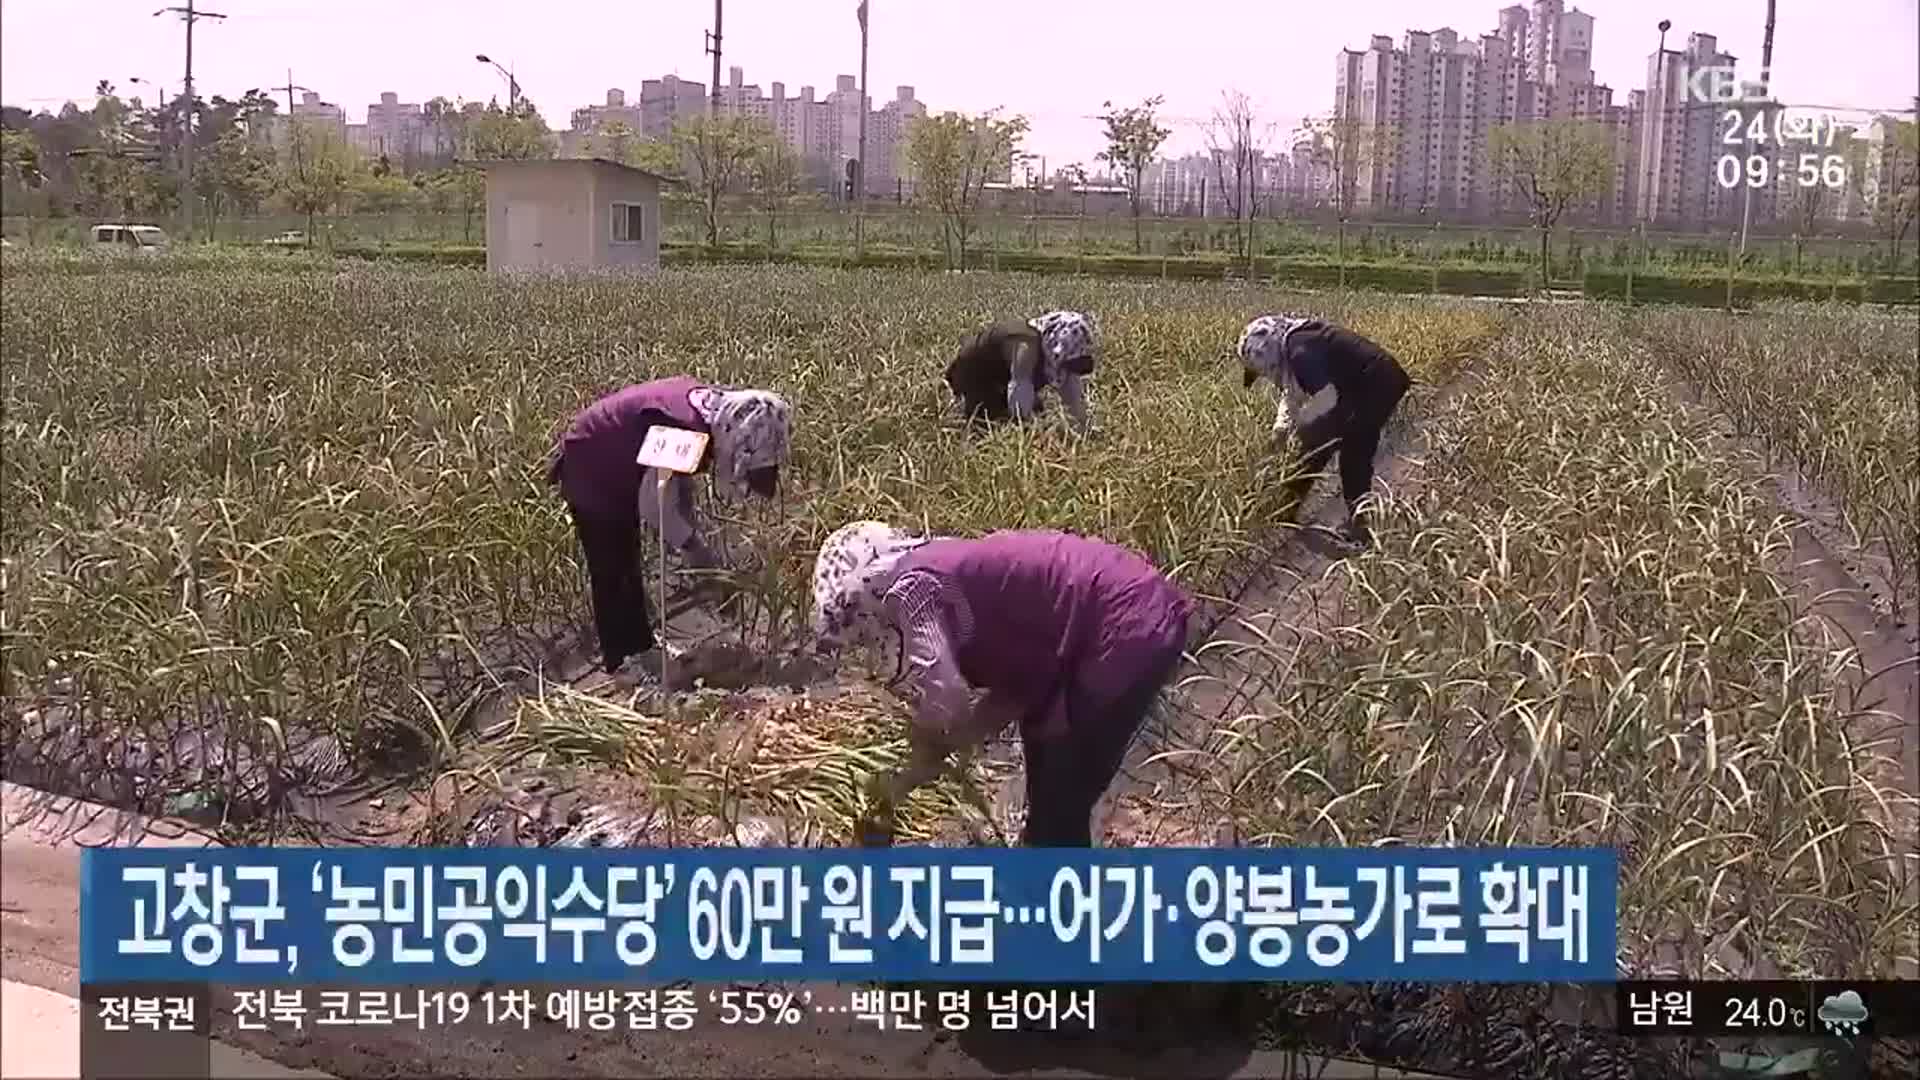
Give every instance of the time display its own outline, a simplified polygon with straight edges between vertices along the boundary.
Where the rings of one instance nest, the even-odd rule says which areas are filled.
[[[1716,167],[1716,177],[1722,188],[1731,189],[1744,185],[1755,188],[1765,188],[1777,183],[1791,183],[1803,189],[1821,186],[1837,191],[1843,190],[1849,185],[1848,159],[1838,154],[1803,153],[1796,156],[1752,154],[1743,158],[1735,154],[1725,154],[1719,158]]]

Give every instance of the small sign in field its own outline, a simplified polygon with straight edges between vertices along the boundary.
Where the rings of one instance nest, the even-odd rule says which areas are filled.
[[[636,459],[638,465],[670,472],[689,475],[697,471],[710,437],[704,433],[661,425],[655,425],[650,428]]]

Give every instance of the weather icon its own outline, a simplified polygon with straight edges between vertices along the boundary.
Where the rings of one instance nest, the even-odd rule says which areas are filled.
[[[1817,1011],[1817,1018],[1835,1036],[1858,1037],[1861,1027],[1869,1018],[1869,1011],[1858,993],[1850,989],[1824,999]]]

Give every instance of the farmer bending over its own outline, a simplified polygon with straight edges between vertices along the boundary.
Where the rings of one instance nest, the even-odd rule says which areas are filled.
[[[698,471],[711,472],[718,490],[726,499],[743,500],[750,494],[770,498],[777,492],[779,471],[789,452],[791,411],[784,399],[768,391],[715,388],[686,375],[632,385],[600,399],[579,413],[551,455],[547,481],[558,485],[568,504],[587,561],[595,620],[605,670],[613,675],[633,656],[657,674],[659,661],[638,540],[642,521],[655,530],[695,568],[714,568],[720,561],[694,530],[692,483],[685,475],[671,475],[663,521],[656,478],[636,460],[651,427],[662,424],[711,436]]]
[[[1030,846],[1091,846],[1091,812],[1121,767],[1127,748],[1182,658],[1190,609],[1189,598],[1140,555],[1102,541],[1054,531],[1002,531],[977,539],[919,538],[877,521],[846,525],[827,539],[816,561],[814,628],[823,653],[854,644],[897,646],[919,694],[910,735],[911,761],[901,772],[874,783],[875,811],[862,827],[868,836],[891,837],[895,809],[912,790],[940,776],[949,753],[971,751],[1014,722],[1024,743],[1028,813],[1022,842]],[[976,707],[970,692],[987,691]]]
[[[1039,389],[1055,387],[1077,431],[1084,434],[1088,428],[1085,380],[1094,371],[1098,331],[1090,314],[1058,310],[1028,321],[1002,320],[981,330],[965,344],[946,370],[945,379],[962,417],[972,422],[1016,420],[1024,421],[1035,415]]]
[[[1351,331],[1317,319],[1268,314],[1247,324],[1236,350],[1243,367],[1243,385],[1249,389],[1262,377],[1269,380],[1278,401],[1273,433],[1277,440],[1297,432],[1300,455],[1296,468],[1303,476],[1292,484],[1295,501],[1304,496],[1313,479],[1338,450],[1343,493],[1349,509],[1346,537],[1364,544],[1371,534],[1360,502],[1371,490],[1380,435],[1412,382],[1399,363],[1377,344]],[[1335,388],[1336,404],[1326,413],[1301,429],[1297,420],[1306,403],[1330,384]]]

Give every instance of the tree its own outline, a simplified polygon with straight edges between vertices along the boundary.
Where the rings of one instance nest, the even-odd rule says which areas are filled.
[[[50,203],[44,190],[45,177],[41,170],[38,143],[29,131],[9,127],[0,129],[0,206],[9,214],[37,214],[45,212]]]
[[[25,186],[38,187],[44,178],[40,168],[39,149],[37,142],[28,131],[14,129],[0,129],[0,169],[8,179]]]
[[[552,155],[548,128],[532,105],[523,99],[515,110],[503,110],[494,102],[473,117],[463,117],[468,148],[462,156],[478,159],[524,160],[546,158]]]
[[[389,172],[377,172],[369,170],[360,173],[352,179],[350,192],[356,207],[381,217],[383,232],[391,215],[409,208],[415,203],[416,189],[402,177]]]
[[[1060,167],[1056,172],[1056,178],[1067,183],[1069,195],[1074,188],[1080,188],[1082,195],[1081,214],[1085,213],[1085,190],[1091,180],[1090,175],[1084,164],[1076,161]]]
[[[623,121],[615,120],[601,126],[588,140],[592,155],[625,164],[634,164],[629,158],[640,138],[631,126]]]
[[[434,96],[423,105],[422,126],[430,149],[427,157],[438,167],[445,167],[464,152],[464,139],[466,120],[455,103],[444,96]]]
[[[979,209],[985,184],[997,175],[1009,176],[1020,154],[1019,143],[1028,130],[1028,121],[1020,115],[1002,119],[997,108],[973,117],[952,111],[912,119],[908,129],[907,153],[915,172],[916,195],[930,200],[943,215],[943,241],[947,247],[949,266],[966,267],[967,241]]]
[[[196,170],[194,181],[196,190],[206,205],[206,223],[208,238],[212,238],[220,215],[229,205],[243,212],[252,212],[274,187],[274,167],[268,153],[261,149],[242,127],[233,126],[219,136]]]
[[[1539,234],[1543,286],[1551,280],[1550,236],[1565,210],[1603,191],[1613,172],[1613,133],[1604,125],[1589,121],[1557,119],[1494,126],[1489,132],[1488,154],[1494,174],[1511,181],[1517,193],[1529,206],[1531,219]]]
[[[770,130],[766,134],[748,166],[753,189],[767,215],[767,244],[770,251],[777,246],[776,222],[779,213],[797,193],[802,172],[802,164],[799,156],[785,139]]]
[[[1206,140],[1213,163],[1217,188],[1229,212],[1237,221],[1236,238],[1237,251],[1251,255],[1253,217],[1258,191],[1258,172],[1271,136],[1271,126],[1261,122],[1249,97],[1238,90],[1223,91],[1221,104],[1216,108],[1206,127]]]
[[[1920,215],[1920,121],[1897,121],[1889,116],[1876,120],[1879,153],[1867,157],[1873,188],[1871,207],[1872,218],[1888,244],[1888,265],[1891,273],[1897,273],[1901,263],[1907,235]],[[1920,98],[1915,98],[1915,108],[1920,111]]]
[[[1311,119],[1302,124],[1299,135],[1309,143],[1312,164],[1326,175],[1329,185],[1328,195],[1338,220],[1343,223],[1351,219],[1356,206],[1360,180],[1365,171],[1391,141],[1383,125],[1372,125],[1357,117],[1336,114],[1327,117]]]
[[[682,171],[679,153],[670,142],[644,138],[625,122],[616,120],[603,125],[586,140],[586,152],[590,156],[603,158],[648,171],[667,178],[678,179]]]
[[[1133,225],[1136,255],[1143,251],[1141,224],[1142,187],[1146,170],[1171,132],[1158,124],[1157,111],[1164,99],[1160,95],[1144,99],[1140,105],[1116,110],[1110,101],[1103,103],[1106,147],[1097,157],[1119,172],[1127,188]]]
[[[684,170],[680,152],[668,141],[653,139],[640,139],[629,148],[627,164],[656,174],[662,177],[677,181],[683,178]]]
[[[358,156],[331,125],[320,122],[294,120],[289,133],[289,160],[282,163],[278,187],[289,208],[306,216],[309,238],[313,235],[315,217],[335,210],[356,178],[362,164]]]
[[[687,181],[693,187],[700,201],[708,247],[717,247],[719,243],[719,217],[726,195],[737,188],[746,178],[755,155],[770,132],[764,123],[754,118],[728,115],[713,116],[699,114],[674,126],[672,141],[688,164]]]

